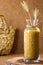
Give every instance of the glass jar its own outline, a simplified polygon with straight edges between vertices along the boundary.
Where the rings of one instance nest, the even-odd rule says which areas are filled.
[[[40,30],[37,26],[38,24],[38,20],[36,21],[34,20],[31,26],[30,20],[27,19],[26,22],[27,23],[26,27],[24,31],[24,60],[27,61],[36,61],[37,60],[38,62],[39,58],[39,54],[40,44],[39,45],[40,37]]]

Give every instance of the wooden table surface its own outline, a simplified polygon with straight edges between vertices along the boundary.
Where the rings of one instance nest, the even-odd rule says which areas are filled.
[[[5,65],[6,62],[8,59],[11,59],[16,57],[23,57],[23,54],[11,54],[11,55],[7,55],[7,56],[0,56],[0,65]],[[42,63],[39,64],[37,64],[38,63],[34,64],[34,65],[43,65],[43,61],[42,61]],[[40,54],[42,60],[43,60],[43,54]],[[26,65],[33,65],[33,63],[32,64],[30,63],[30,64],[26,64]],[[25,64],[24,65],[25,65]]]

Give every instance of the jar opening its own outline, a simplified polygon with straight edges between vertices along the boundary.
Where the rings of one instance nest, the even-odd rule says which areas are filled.
[[[33,28],[37,26],[38,24],[38,20],[33,20],[33,22],[30,21],[30,19],[26,19],[26,27],[33,27]]]

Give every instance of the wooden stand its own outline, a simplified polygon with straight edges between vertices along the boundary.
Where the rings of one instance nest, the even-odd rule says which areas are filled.
[[[23,61],[23,57],[15,57],[11,59],[9,59],[7,60],[6,65],[27,65],[36,64],[40,64],[41,65],[42,64],[43,65],[43,60],[41,60],[38,62],[25,62]]]

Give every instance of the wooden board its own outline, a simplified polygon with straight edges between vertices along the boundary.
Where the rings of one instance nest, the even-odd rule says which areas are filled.
[[[29,65],[34,64],[37,65],[35,64],[42,65],[43,65],[43,60],[42,59],[38,62],[24,62],[23,57],[15,57],[11,59],[9,59],[6,61],[6,65]]]

